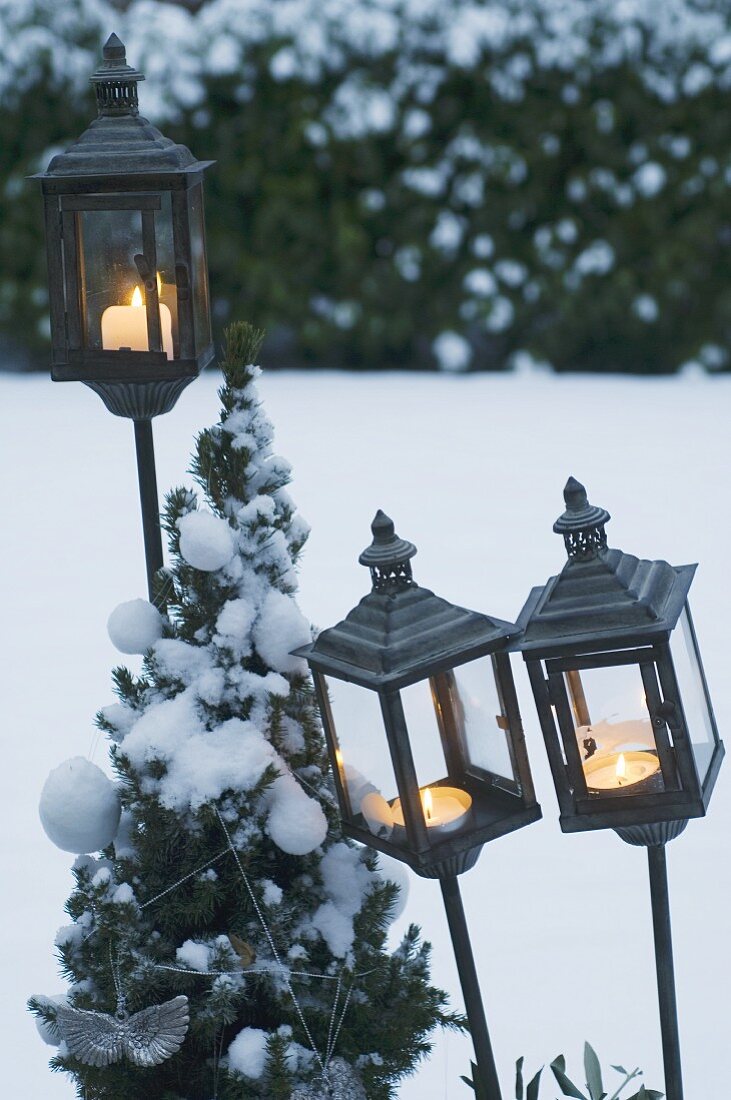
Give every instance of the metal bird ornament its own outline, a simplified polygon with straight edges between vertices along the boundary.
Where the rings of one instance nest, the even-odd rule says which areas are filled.
[[[125,1057],[135,1066],[148,1067],[159,1065],[179,1050],[185,1038],[189,1024],[188,998],[181,995],[160,1005],[153,1005],[130,1016],[126,1009],[124,999],[120,998],[115,1015],[79,1009],[61,1005],[57,1008],[57,1021],[58,1029],[70,1052],[83,1063],[97,1067],[105,1067],[120,1061]]]

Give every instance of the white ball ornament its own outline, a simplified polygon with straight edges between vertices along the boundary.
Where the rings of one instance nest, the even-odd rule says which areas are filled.
[[[39,808],[41,823],[50,840],[61,850],[75,854],[91,854],[104,849],[115,838],[120,820],[121,806],[117,788],[101,769],[83,757],[74,757],[65,761],[50,773],[42,790]]]
[[[145,654],[163,634],[163,620],[156,606],[143,599],[135,599],[118,605],[111,614],[107,623],[108,634],[115,647],[121,652],[127,654]]]
[[[187,563],[197,569],[207,572],[217,571],[229,563],[234,553],[233,531],[227,521],[209,512],[203,511],[194,511],[183,516],[178,522],[180,533],[180,553]]]

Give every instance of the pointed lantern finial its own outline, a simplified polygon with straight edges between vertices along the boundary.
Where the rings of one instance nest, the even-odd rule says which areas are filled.
[[[413,584],[410,560],[417,552],[415,545],[400,538],[395,531],[394,523],[383,511],[379,509],[371,525],[373,540],[370,546],[360,554],[358,561],[370,569],[374,591],[382,592],[395,591]]]
[[[608,546],[604,527],[611,517],[605,509],[593,506],[589,503],[585,487],[575,477],[569,477],[564,489],[564,498],[566,509],[553,525],[554,532],[563,535],[569,560],[587,560],[595,557]]]
[[[103,59],[98,69],[92,74],[90,81],[95,87],[99,116],[133,116],[138,114],[137,83],[145,79],[144,75],[127,64],[125,46],[116,34],[112,33],[107,40],[103,48]]]

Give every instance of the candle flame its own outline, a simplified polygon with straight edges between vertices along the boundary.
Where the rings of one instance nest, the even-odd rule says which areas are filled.
[[[425,816],[427,821],[431,820],[433,816],[433,799],[432,794],[429,788],[426,788],[422,793],[422,799]]]
[[[132,296],[131,303],[132,307],[140,307],[143,305],[143,301],[141,291],[139,286],[136,286]]]
[[[342,770],[344,765],[344,762],[341,750],[338,748],[336,748],[335,753],[336,761],[339,769]]]
[[[622,752],[619,756],[616,767],[616,775],[618,779],[622,779],[626,778],[626,761],[625,756]]]

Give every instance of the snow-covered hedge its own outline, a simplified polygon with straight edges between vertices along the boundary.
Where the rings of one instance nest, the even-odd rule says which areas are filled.
[[[726,118],[731,78],[731,11],[726,0],[382,0],[207,0],[197,13],[159,0],[135,0],[122,15],[104,0],[0,0],[1,327],[10,336],[43,338],[45,307],[39,200],[22,177],[47,161],[48,147],[78,134],[91,115],[85,79],[96,63],[99,44],[112,28],[127,42],[129,59],[148,73],[141,90],[142,110],[172,136],[219,163],[210,175],[208,210],[211,270],[218,322],[240,315],[269,328],[270,359],[363,367],[422,365],[461,370],[545,361],[560,369],[668,371],[695,359],[712,370],[727,367],[731,305],[727,257],[731,240],[731,161]]]

